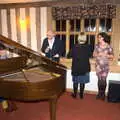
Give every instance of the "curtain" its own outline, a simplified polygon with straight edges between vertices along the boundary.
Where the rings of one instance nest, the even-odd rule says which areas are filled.
[[[99,5],[85,6],[81,5],[83,6],[77,6],[61,7],[52,7],[52,16],[54,20],[65,20],[76,19],[87,18],[91,19],[89,18],[115,18],[116,16],[116,5]]]

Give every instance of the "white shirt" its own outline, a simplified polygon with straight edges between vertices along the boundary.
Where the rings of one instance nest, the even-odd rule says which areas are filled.
[[[48,40],[49,48],[52,49],[55,39],[55,37],[54,37],[50,40]],[[59,57],[59,55],[57,54],[55,55],[53,56],[55,57]]]
[[[50,40],[48,40],[49,48],[52,49],[55,39],[55,37],[54,37]]]
[[[55,37],[54,37],[50,40],[48,40],[49,47],[48,45],[47,49],[52,49],[55,39]],[[59,57],[59,55],[57,54],[55,55],[53,56],[55,57]],[[42,55],[45,56],[45,54],[41,52]]]

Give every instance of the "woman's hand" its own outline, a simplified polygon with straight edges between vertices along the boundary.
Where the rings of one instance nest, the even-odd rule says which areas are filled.
[[[113,61],[114,60],[114,56],[112,55],[108,55],[109,60]]]
[[[98,53],[98,56],[101,57],[108,57],[108,54],[104,53],[105,52],[102,52]]]

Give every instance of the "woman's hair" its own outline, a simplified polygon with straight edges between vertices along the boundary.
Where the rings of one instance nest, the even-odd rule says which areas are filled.
[[[109,44],[110,44],[110,38],[107,33],[103,32],[102,32],[98,34],[99,37],[99,34],[102,38],[103,36],[103,41]]]

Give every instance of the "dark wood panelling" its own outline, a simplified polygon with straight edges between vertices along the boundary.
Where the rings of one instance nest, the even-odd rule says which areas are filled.
[[[10,13],[10,9],[9,8],[5,10],[7,10],[6,20],[7,18],[7,26],[8,38],[12,39],[10,38],[12,38],[11,25]],[[11,53],[9,53],[9,56],[12,57],[14,55]]]
[[[51,7],[48,7],[47,10],[47,20],[48,18],[47,23],[47,30],[53,29],[52,28],[52,11]]]
[[[21,33],[19,21],[20,15],[20,8],[16,8],[15,10],[16,18],[16,26],[17,38],[17,42],[20,43],[21,43]]]
[[[10,11],[9,7],[7,10],[7,17],[6,15],[7,19],[7,29],[8,31],[7,30],[8,34],[8,38],[11,38],[12,37],[11,26]]]
[[[1,8],[0,10],[0,34],[2,34],[2,24],[1,21],[2,23],[1,18]]]
[[[30,8],[25,8],[25,12],[27,23],[26,27],[27,26],[26,30],[27,28],[26,32],[27,30],[27,47],[31,48],[31,36],[30,23]]]
[[[41,29],[40,22],[40,7],[36,7],[36,32],[37,46],[37,50],[40,51],[41,45],[41,33],[40,35],[41,32],[40,27]]]

